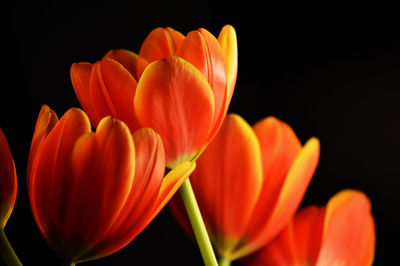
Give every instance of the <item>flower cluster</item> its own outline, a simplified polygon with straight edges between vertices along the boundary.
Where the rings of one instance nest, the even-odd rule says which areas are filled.
[[[205,29],[195,30],[185,35],[171,28],[156,28],[145,39],[138,54],[127,50],[111,50],[100,60],[94,63],[81,62],[72,64],[70,73],[73,87],[83,109],[71,108],[59,119],[54,111],[44,104],[41,108],[33,134],[27,168],[27,189],[33,216],[46,241],[63,262],[71,265],[104,257],[116,252],[132,241],[153,219],[167,203],[184,231],[197,242],[205,265],[228,265],[236,259],[242,265],[371,265],[374,257],[375,231],[370,202],[364,193],[353,190],[343,190],[329,200],[325,207],[311,206],[299,211],[299,206],[317,167],[320,153],[320,143],[316,137],[311,137],[303,146],[290,125],[274,117],[268,117],[251,126],[239,115],[227,113],[236,82],[238,63],[236,32],[232,26],[225,25],[217,38]],[[22,265],[3,232],[15,204],[17,192],[17,173],[6,138],[0,128],[0,255],[8,265]]]

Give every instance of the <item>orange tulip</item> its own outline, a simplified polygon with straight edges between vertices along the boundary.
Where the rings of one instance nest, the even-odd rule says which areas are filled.
[[[312,138],[302,147],[293,130],[286,124],[273,117],[269,117],[257,123],[251,128],[239,115],[228,115],[216,137],[197,161],[197,167],[191,178],[192,185],[209,234],[217,253],[224,259],[231,261],[252,253],[263,246],[280,232],[295,213],[316,168],[319,157],[319,142],[316,138]],[[188,233],[190,229],[180,203],[174,198],[172,209],[178,220]]]
[[[61,257],[74,263],[103,257],[113,253],[125,246],[148,225],[184,181],[194,168],[194,163],[184,163],[173,169],[164,179],[165,156],[161,138],[153,130],[146,128],[137,131],[132,135],[124,123],[109,117],[104,118],[98,123],[96,133],[92,132],[89,120],[84,112],[75,108],[68,110],[60,120],[49,107],[43,106],[40,112],[33,137],[29,158],[28,173],[28,190],[31,207],[34,217],[47,242]]]
[[[1,128],[0,129],[0,231],[3,230],[9,218],[14,207],[17,191],[17,178],[16,171],[14,163],[13,158],[8,145],[7,140]]]
[[[182,162],[195,159],[216,134],[226,114],[232,96],[237,74],[237,51],[236,34],[233,26],[227,25],[221,30],[218,39],[206,30],[202,29],[190,32],[186,37],[180,33],[170,28],[157,28],[150,33],[144,42],[138,54],[125,50],[110,50],[102,60],[95,63],[74,63],[71,67],[71,77],[73,86],[78,99],[91,120],[96,126],[104,116],[110,115],[125,122],[132,132],[141,127],[150,127],[160,134],[164,144],[166,153],[166,164],[170,169]]]
[[[272,265],[276,266],[285,265],[322,265],[350,265],[364,266],[371,265],[374,257],[375,241],[375,235],[374,220],[371,213],[371,205],[367,197],[362,192],[351,190],[345,190],[340,192],[330,199],[326,207],[320,207],[312,206],[300,211],[280,234],[272,242],[256,253],[243,260],[243,265]]]

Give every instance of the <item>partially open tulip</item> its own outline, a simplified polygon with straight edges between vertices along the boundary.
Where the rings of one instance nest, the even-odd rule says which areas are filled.
[[[276,238],[258,252],[244,259],[242,265],[262,266],[267,265],[284,266],[319,265],[317,266],[334,265],[353,266],[351,265],[364,266],[372,265],[374,256],[375,244],[375,233],[374,220],[371,213],[371,205],[366,195],[361,192],[352,190],[345,190],[340,192],[330,199],[326,207],[311,206],[299,212]]]
[[[273,117],[269,117],[255,124],[252,129],[240,116],[232,114],[227,116],[220,130],[203,154],[197,161],[197,167],[191,178],[192,185],[203,217],[212,242],[222,261],[232,261],[255,251],[263,246],[280,232],[290,220],[296,211],[316,168],[319,157],[319,141],[315,138],[311,138],[303,147],[291,128],[283,122]],[[171,208],[178,220],[188,233],[190,231],[182,206],[175,197]]]
[[[113,253],[125,246],[149,224],[194,168],[194,163],[185,163],[172,170],[164,179],[165,155],[161,139],[152,129],[144,128],[132,134],[124,123],[110,117],[103,118],[98,124],[96,132],[92,132],[89,120],[85,113],[79,109],[73,108],[67,111],[60,120],[49,107],[43,105],[38,118],[30,150],[28,170],[28,191],[32,212],[41,232],[50,246],[64,259],[74,263],[103,257]]]
[[[1,128],[0,129],[0,231],[3,230],[9,218],[14,207],[17,191],[17,180],[16,171],[12,155],[9,148],[7,140]]]
[[[233,26],[227,25],[221,31],[217,39],[205,29],[194,30],[186,36],[170,28],[157,28],[151,32],[145,40],[138,54],[125,50],[112,50],[105,55],[103,59],[93,64],[89,63],[74,63],[71,68],[71,77],[73,86],[78,99],[92,122],[97,125],[104,116],[110,115],[125,122],[132,132],[141,127],[150,127],[160,134],[165,147],[167,167],[172,168],[182,162],[195,159],[216,134],[226,114],[232,96],[237,74],[237,51],[236,34]]]

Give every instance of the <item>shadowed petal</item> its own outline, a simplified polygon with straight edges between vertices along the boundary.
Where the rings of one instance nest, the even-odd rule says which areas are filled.
[[[125,124],[106,116],[99,124],[96,133],[88,133],[79,138],[74,147],[71,156],[71,160],[73,172],[73,178],[67,206],[65,221],[65,231],[62,239],[74,239],[82,245],[87,244],[90,249],[94,243],[98,243],[109,231],[113,230],[113,225],[120,214],[131,190],[134,176],[135,162],[135,151],[131,134],[129,130]]]
[[[95,112],[94,125],[104,117],[110,115],[126,123],[132,132],[139,127],[135,114],[133,105],[137,83],[136,81],[126,68],[116,61],[109,58],[102,59],[102,61],[95,63],[90,83],[90,92],[93,109]]]
[[[213,118],[214,108],[214,104],[213,95],[208,83],[200,72],[188,62],[178,57],[169,57],[165,59],[157,61],[148,66],[142,76],[138,84],[136,95],[134,101],[135,111],[139,121],[142,126],[153,128],[161,137],[163,141],[166,153],[166,162],[168,167],[172,168],[182,162],[190,160],[203,148],[208,137]]]
[[[90,118],[94,117],[94,111],[92,105],[89,86],[91,74],[92,72],[93,64],[84,62],[82,63],[73,63],[70,70],[70,74],[73,87],[76,95],[79,101],[83,108]]]
[[[128,70],[135,79],[137,81],[138,79],[136,73],[137,75],[137,65],[138,55],[128,50],[122,49],[117,49],[115,50],[111,50],[103,57],[105,58],[109,58],[114,60],[118,62]]]
[[[77,139],[84,134],[91,131],[90,122],[86,115],[80,109],[74,108],[68,110],[58,122],[50,129],[49,126],[56,118],[48,107],[43,106],[39,117],[35,132],[35,136],[41,136],[40,132],[47,133],[46,130],[52,130],[48,134],[34,156],[30,156],[30,160],[33,160],[32,167],[28,179],[28,188],[31,204],[33,214],[40,229],[46,237],[53,237],[49,233],[50,227],[54,227],[59,230],[62,221],[56,218],[65,210],[67,198],[69,194],[71,174],[71,169],[68,159],[73,146]]]
[[[0,230],[4,229],[5,225],[9,218],[14,207],[17,191],[17,178],[16,171],[13,158],[6,138],[1,128],[0,129]]]

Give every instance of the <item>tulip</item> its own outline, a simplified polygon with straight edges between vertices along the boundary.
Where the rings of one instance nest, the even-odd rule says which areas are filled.
[[[0,184],[1,182],[0,189],[0,230],[3,230],[9,218],[14,207],[17,191],[17,178],[16,171],[13,158],[10,150],[8,144],[7,140],[3,132],[0,127]]]
[[[13,158],[6,138],[1,128],[0,129],[0,254],[4,261],[8,265],[22,265],[9,242],[5,234],[4,229],[7,222],[10,216],[15,204],[17,192],[17,179],[16,170]]]
[[[165,164],[165,154],[160,136],[150,129],[144,128],[131,134],[127,126],[122,122],[107,116],[98,123],[96,133],[92,132],[90,122],[86,114],[80,109],[72,108],[66,112],[60,120],[49,107],[43,106],[39,115],[32,141],[28,166],[28,193],[33,215],[42,234],[52,249],[64,260],[71,264],[100,258],[112,254],[126,245],[143,230],[163,207],[192,171],[195,163],[186,162],[176,167],[164,178]]]
[[[238,115],[232,114],[227,116],[218,134],[205,151],[203,155],[197,160],[197,167],[191,178],[193,188],[206,226],[213,244],[220,257],[220,264],[228,264],[232,261],[256,251],[277,235],[290,220],[295,213],[317,166],[319,155],[319,141],[315,138],[311,138],[303,147],[291,128],[283,122],[273,117],[269,117],[257,123],[252,127]],[[174,198],[171,207],[174,214],[187,233],[191,233],[187,221],[178,199]]]
[[[242,265],[272,265],[276,266],[291,265],[338,265],[349,266],[353,265],[362,266],[372,265],[374,256],[375,242],[375,234],[374,221],[371,211],[371,205],[367,197],[364,193],[353,190],[345,190],[340,192],[330,199],[326,207],[310,206],[299,212],[296,215],[281,233],[272,241],[258,252],[244,259]]]
[[[194,30],[186,36],[170,28],[157,28],[151,32],[145,40],[138,54],[125,50],[112,50],[107,53],[102,60],[94,63],[74,63],[71,67],[71,80],[78,99],[95,127],[103,117],[109,115],[125,122],[132,132],[141,127],[149,127],[154,129],[161,137],[165,147],[166,157],[166,164],[169,168],[173,168],[182,162],[196,159],[218,131],[226,114],[232,96],[237,74],[237,51],[236,34],[233,26],[227,25],[221,31],[217,39],[205,29]]]

